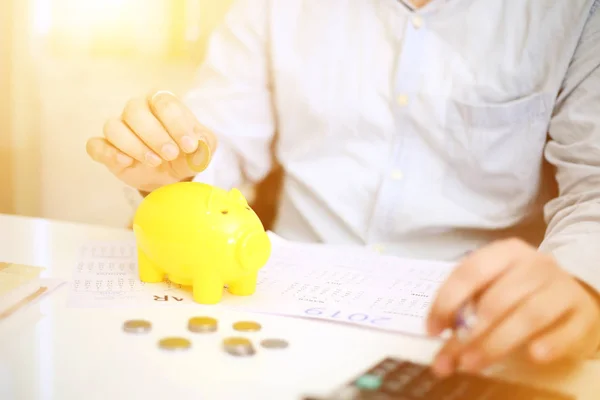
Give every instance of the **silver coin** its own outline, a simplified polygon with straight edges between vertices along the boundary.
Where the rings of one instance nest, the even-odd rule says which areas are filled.
[[[142,334],[150,332],[152,326],[150,322],[143,320],[127,320],[123,325],[123,330],[128,333]]]
[[[289,345],[290,344],[286,341],[282,339],[266,339],[261,341],[261,346],[268,349],[284,349],[288,347]]]
[[[233,328],[237,331],[244,332],[253,332],[260,331],[262,328],[260,324],[256,322],[250,321],[240,321],[233,324]]]
[[[223,347],[226,352],[232,355],[237,356],[251,356],[256,353],[255,349],[250,340],[240,337],[228,337],[223,340]]]
[[[207,317],[192,317],[188,322],[188,330],[195,333],[203,333],[214,332],[217,330],[218,324],[217,320],[213,318]]]
[[[159,341],[159,347],[164,350],[175,351],[188,350],[191,346],[191,342],[185,338],[175,337],[168,337],[170,338],[165,338]]]

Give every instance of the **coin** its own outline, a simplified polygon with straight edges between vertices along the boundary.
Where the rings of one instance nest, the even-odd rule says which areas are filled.
[[[223,340],[223,346],[225,351],[230,354],[236,356],[251,356],[255,354],[255,350],[250,340],[240,337],[228,337]]]
[[[134,333],[138,334],[147,333],[151,330],[151,323],[147,321],[143,320],[127,320],[123,325],[123,330],[128,333]]]
[[[287,341],[280,339],[266,339],[261,341],[261,346],[268,349],[283,349],[288,347],[289,345]]]
[[[238,331],[243,332],[253,332],[260,331],[262,326],[258,323],[251,321],[241,321],[233,324],[233,328]]]
[[[197,150],[193,153],[186,156],[187,164],[190,169],[195,172],[203,172],[208,166],[212,156],[210,146],[203,140],[199,140]]]
[[[216,319],[208,317],[194,317],[189,319],[188,324],[188,330],[195,333],[201,333],[216,332],[218,324]]]
[[[185,338],[175,337],[168,337],[170,338],[165,338],[159,341],[159,347],[162,349],[171,351],[186,350],[191,347],[191,342]]]

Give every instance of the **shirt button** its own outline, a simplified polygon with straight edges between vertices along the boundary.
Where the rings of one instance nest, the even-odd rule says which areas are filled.
[[[401,106],[406,106],[408,103],[408,96],[406,95],[399,95],[397,99],[397,103]]]
[[[419,16],[414,16],[412,20],[413,26],[417,29],[421,28],[423,25],[423,19]]]
[[[398,170],[394,170],[391,174],[392,179],[396,180],[400,180],[402,179],[404,175],[403,175],[402,171]]]
[[[383,245],[375,245],[374,247],[373,245],[373,250],[378,253],[380,254],[384,252],[385,248]]]

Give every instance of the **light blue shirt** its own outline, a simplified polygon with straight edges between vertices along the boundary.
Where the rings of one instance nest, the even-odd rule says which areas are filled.
[[[376,246],[379,250],[407,257],[451,260],[494,239],[494,232],[516,225],[542,209],[549,227],[540,249],[554,253],[564,268],[600,289],[600,60],[600,12],[594,12],[600,2],[592,0],[435,0],[416,11],[395,0],[238,0],[228,14],[225,23],[213,35],[205,61],[186,100],[201,122],[217,134],[220,144],[210,168],[194,179],[227,188],[250,186],[264,178],[272,167],[270,147],[276,134],[276,156],[285,172],[281,202],[274,232],[291,240]],[[560,197],[547,200],[541,190],[543,158],[555,168]]]

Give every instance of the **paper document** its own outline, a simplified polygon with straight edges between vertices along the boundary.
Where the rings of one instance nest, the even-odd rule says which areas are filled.
[[[451,272],[453,265],[448,263],[410,260],[380,255],[363,248],[289,242],[271,234],[273,246],[272,256],[266,266],[260,270],[256,293],[248,297],[234,296],[225,292],[221,305],[254,312],[330,320],[381,329],[416,334],[425,334],[425,318],[436,291]],[[135,246],[134,242],[124,243],[93,243],[82,249],[81,258],[75,269],[69,300],[71,307],[107,307],[161,305],[196,305],[191,298],[191,288],[183,288],[168,282],[157,284],[144,284],[138,280]]]

